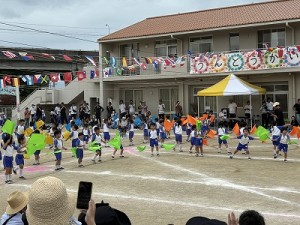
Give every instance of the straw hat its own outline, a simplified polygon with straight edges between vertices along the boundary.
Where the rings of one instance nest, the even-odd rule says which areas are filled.
[[[48,176],[43,178],[39,179],[32,184],[29,194],[29,199],[28,208],[26,213],[28,222],[31,225],[64,225],[69,224],[69,221],[74,212],[75,208],[75,204],[72,198],[68,194],[65,186],[63,182],[57,178]]]
[[[7,209],[6,207],[6,212],[9,216],[10,215],[14,214],[20,211],[24,208],[25,208],[28,203],[28,193],[24,193],[19,191],[15,191],[11,193],[10,193],[7,200],[8,204]]]

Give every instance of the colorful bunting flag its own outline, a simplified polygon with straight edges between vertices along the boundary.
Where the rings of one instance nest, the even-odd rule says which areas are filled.
[[[65,82],[69,82],[72,81],[72,72],[67,72],[63,74],[64,80]]]
[[[42,57],[43,56],[46,58],[50,58],[54,60],[55,60],[55,57],[47,53],[42,53]]]
[[[126,68],[127,67],[128,67],[127,61],[125,57],[123,57],[122,60],[122,66]]]
[[[27,85],[30,85],[28,86],[34,85],[34,81],[33,76],[29,75],[26,75],[26,81]]]
[[[20,86],[20,82],[19,78],[12,78],[12,85],[16,87]]]
[[[66,55],[63,55],[64,60],[67,61],[71,62],[73,59]]]
[[[48,76],[46,75],[42,76],[41,77],[41,84],[46,83],[48,83]]]
[[[42,75],[41,74],[38,74],[34,75],[33,79],[34,77],[34,83],[36,84],[40,84],[42,81]]]
[[[2,51],[3,55],[11,59],[12,59],[17,57],[18,56],[13,53],[9,51]]]
[[[19,52],[19,54],[25,61],[34,60],[34,58],[31,54],[30,56],[27,52]]]
[[[80,81],[86,78],[86,76],[85,71],[77,71],[76,74],[78,78],[78,81]]]
[[[96,64],[92,56],[84,56],[93,64],[91,65],[96,66]]]
[[[94,79],[95,75],[95,71],[93,70],[91,70],[90,73],[90,79]]]
[[[11,84],[11,77],[7,75],[3,77],[4,82],[9,85]]]
[[[6,87],[6,85],[3,79],[0,79],[0,88],[2,88]]]
[[[51,73],[50,76],[51,83],[52,81],[54,83],[59,81],[59,74],[57,73]]]

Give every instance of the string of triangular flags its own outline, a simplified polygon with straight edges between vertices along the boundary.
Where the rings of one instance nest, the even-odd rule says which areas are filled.
[[[73,73],[71,72],[57,73],[52,73],[45,75],[46,74],[25,75],[21,75],[17,76],[13,75],[3,75],[1,80],[0,78],[0,88],[4,88],[7,86],[11,86],[16,87],[20,86],[22,81],[25,85],[32,86],[32,85],[45,84],[51,82],[55,83],[61,81],[67,82],[71,82],[73,79]],[[76,71],[76,76],[78,79],[78,81],[80,81],[87,78],[86,71]],[[90,70],[89,79],[92,79],[99,78],[99,70]]]
[[[37,59],[45,59],[62,61],[73,62],[88,62],[92,64],[93,66],[97,66],[97,64],[93,57],[93,56],[84,55],[84,58],[81,57],[83,56],[75,55],[74,55],[71,57],[65,54],[50,54],[46,53],[28,52],[14,52],[6,50],[1,50],[2,55],[10,59],[16,59],[21,58],[26,61],[31,61]],[[84,60],[86,59],[87,61]]]

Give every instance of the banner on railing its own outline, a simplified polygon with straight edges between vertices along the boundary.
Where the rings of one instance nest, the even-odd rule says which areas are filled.
[[[190,74],[216,73],[227,72],[232,72],[250,70],[259,70],[277,68],[296,67],[300,66],[300,45],[295,47],[279,48],[270,48],[266,50],[256,50],[248,52],[224,53],[217,54],[213,53],[200,54],[196,56],[191,58],[190,70]]]
[[[7,95],[16,96],[16,89],[15,87],[7,86],[5,87],[1,87],[0,90],[0,95]]]

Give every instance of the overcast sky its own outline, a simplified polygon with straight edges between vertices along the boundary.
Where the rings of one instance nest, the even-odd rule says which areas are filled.
[[[111,33],[140,21],[148,17],[201,10],[205,9],[214,8],[265,1],[266,0],[148,0],[112,0],[108,1],[100,0],[0,0],[0,46],[19,47],[27,47],[24,44],[40,47],[64,49],[98,50],[98,46],[96,42],[97,38],[107,35],[110,29]],[[86,40],[78,40],[40,33],[30,30],[21,28],[16,26],[57,33]],[[11,26],[1,24],[3,23],[11,24]],[[14,44],[5,42],[15,42]]]

